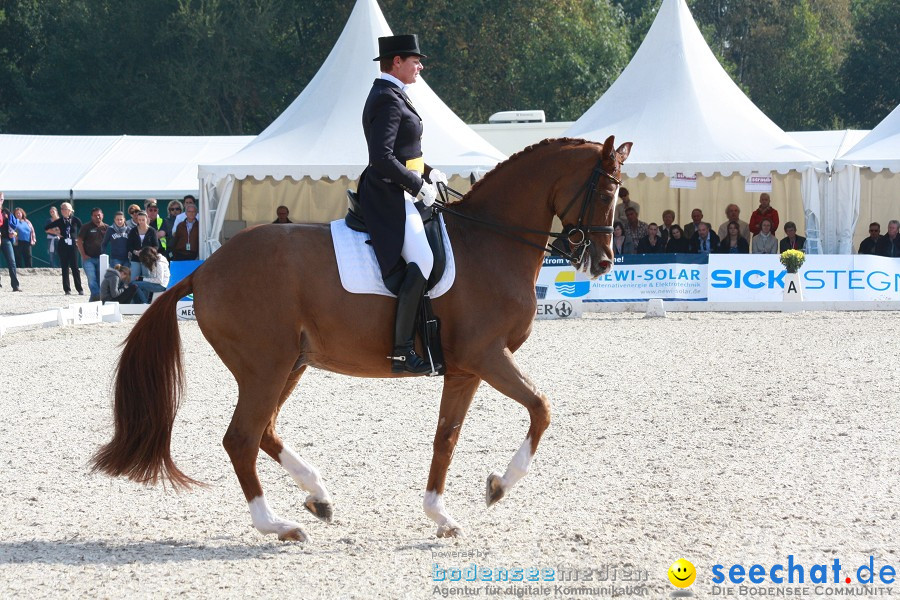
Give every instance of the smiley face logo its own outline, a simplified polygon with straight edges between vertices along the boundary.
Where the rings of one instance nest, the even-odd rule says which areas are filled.
[[[673,585],[679,588],[686,588],[692,585],[696,577],[696,570],[693,564],[682,557],[671,565],[668,570],[668,578]]]

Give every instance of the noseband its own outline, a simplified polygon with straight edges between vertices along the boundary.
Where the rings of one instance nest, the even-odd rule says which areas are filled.
[[[603,233],[613,235],[614,226],[587,226],[584,222],[590,222],[593,216],[595,204],[594,200],[600,178],[605,177],[615,182],[617,186],[621,186],[621,180],[608,172],[602,167],[602,157],[597,163],[585,184],[578,190],[561,215],[560,220],[564,219],[579,198],[583,198],[577,223],[573,225],[564,225],[562,232],[549,232],[497,223],[464,214],[449,208],[449,194],[459,199],[464,195],[441,183],[437,185],[440,197],[436,201],[437,210],[486,225],[527,245],[549,252],[561,255],[568,260],[579,265],[592,242],[587,235],[594,233]],[[516,233],[527,233],[543,235],[555,238],[554,243],[541,246],[533,243]],[[600,198],[612,202],[614,197],[601,194]]]

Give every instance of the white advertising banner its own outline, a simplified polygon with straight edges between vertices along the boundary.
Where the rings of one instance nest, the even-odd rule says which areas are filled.
[[[648,254],[617,257],[613,271],[593,281],[584,273],[576,271],[565,258],[547,257],[539,274],[536,290],[538,301],[544,300],[548,302],[565,299],[581,299],[585,302],[617,302],[640,301],[655,298],[674,300],[705,300],[707,288],[707,259],[704,255],[682,254]]]
[[[806,260],[799,273],[805,301],[873,301],[900,300],[900,260],[866,255],[807,255]],[[750,301],[771,302],[780,301],[783,295],[785,270],[779,261],[779,255],[710,255],[708,301],[743,302]]]
[[[670,177],[670,189],[697,189],[697,174],[687,174],[679,172],[674,177]]]
[[[760,193],[764,192],[768,193],[772,192],[772,175],[762,175],[758,173],[753,173],[745,179],[745,192],[754,193]]]

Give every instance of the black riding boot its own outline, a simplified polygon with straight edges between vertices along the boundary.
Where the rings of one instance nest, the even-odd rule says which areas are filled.
[[[392,355],[392,372],[396,373],[407,372],[417,374],[426,374],[431,372],[431,366],[417,355],[414,349],[416,315],[419,303],[424,293],[427,282],[416,263],[409,263],[406,268],[406,272],[398,294],[394,339],[394,347]]]

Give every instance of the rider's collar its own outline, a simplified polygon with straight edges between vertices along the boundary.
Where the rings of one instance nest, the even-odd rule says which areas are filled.
[[[405,91],[408,86],[409,85],[405,84],[397,78],[390,74],[382,72],[381,74],[381,78],[390,82],[394,84],[402,90]]]

